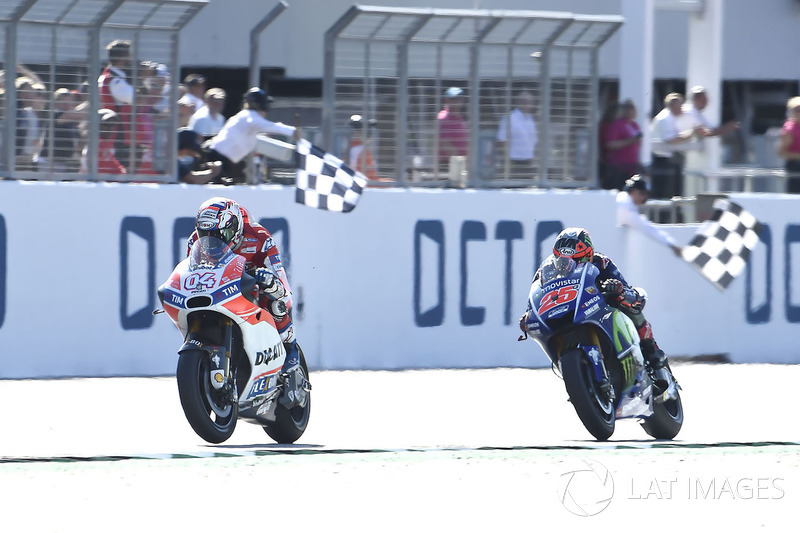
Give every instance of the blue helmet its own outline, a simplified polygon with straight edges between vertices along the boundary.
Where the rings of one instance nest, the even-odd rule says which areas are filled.
[[[264,90],[258,87],[252,87],[244,94],[244,101],[247,105],[248,109],[268,111],[271,103],[272,99]]]

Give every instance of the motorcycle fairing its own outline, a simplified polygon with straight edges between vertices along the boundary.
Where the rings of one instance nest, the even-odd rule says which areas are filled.
[[[243,348],[250,362],[252,371],[239,402],[251,403],[254,398],[266,395],[276,388],[277,380],[269,378],[276,377],[283,365],[286,353],[271,314],[246,298],[241,289],[241,282],[246,262],[245,258],[226,249],[211,249],[209,253],[195,250],[203,240],[210,237],[203,237],[194,244],[191,257],[178,264],[169,279],[159,290],[163,297],[163,307],[187,341],[181,349],[189,349],[192,338],[189,329],[189,315],[194,312],[209,311],[226,316],[240,327]],[[189,308],[190,300],[199,296],[207,296],[207,305]],[[216,386],[214,376],[212,372],[212,385]]]

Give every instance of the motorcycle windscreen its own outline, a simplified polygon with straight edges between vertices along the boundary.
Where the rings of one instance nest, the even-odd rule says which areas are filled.
[[[575,314],[575,307],[578,302],[582,271],[582,265],[578,265],[574,260],[564,257],[558,257],[551,255],[542,263],[538,288],[534,286],[531,294],[530,303],[539,318],[550,330],[554,331],[573,322]]]
[[[227,255],[232,253],[230,246],[218,238],[211,236],[205,236],[200,238],[193,244],[189,257],[189,269],[193,271],[199,269],[213,268],[223,262]]]

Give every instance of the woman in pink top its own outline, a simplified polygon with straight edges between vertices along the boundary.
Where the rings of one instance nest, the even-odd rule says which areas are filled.
[[[606,167],[608,188],[622,190],[626,180],[641,171],[639,156],[639,151],[641,143],[642,133],[636,120],[638,111],[632,101],[626,100],[621,104],[620,109],[621,116],[611,124],[607,132],[604,146],[606,157]]]
[[[785,160],[785,170],[789,176],[787,186],[787,192],[796,193],[800,193],[800,96],[788,99],[787,106],[787,113],[788,117],[782,128],[778,152],[778,155]]]

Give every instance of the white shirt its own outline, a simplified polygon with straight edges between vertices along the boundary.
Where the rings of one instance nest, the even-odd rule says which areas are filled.
[[[512,160],[530,160],[534,158],[534,152],[538,139],[535,121],[532,115],[523,112],[516,107],[508,116],[504,116],[500,123],[497,134],[497,140],[503,142],[507,141],[507,135],[509,131],[509,116],[510,118],[510,130],[509,157]]]
[[[212,136],[217,134],[224,126],[225,122],[225,118],[222,114],[218,114],[215,118],[210,115],[208,106],[204,106],[192,115],[188,123],[188,127],[193,130],[198,134],[202,136]]]
[[[653,153],[659,156],[665,157],[669,157],[675,152],[682,152],[690,150],[695,150],[700,148],[700,144],[696,141],[692,141],[676,144],[669,144],[668,141],[672,140],[682,133],[693,129],[694,125],[690,116],[683,114],[677,116],[672,114],[666,107],[655,116],[650,125],[651,139],[651,148]]]
[[[266,119],[253,110],[245,109],[228,119],[222,129],[209,143],[209,147],[228,158],[234,163],[238,163],[254,150],[257,142],[256,137],[258,133],[274,134],[290,136],[295,132],[295,128],[281,123],[275,123]]]
[[[617,225],[630,228],[641,232],[660,243],[670,246],[675,246],[675,241],[671,236],[656,226],[639,212],[638,208],[634,203],[629,193],[625,191],[620,191],[617,195],[616,199],[617,209]]]
[[[131,105],[133,103],[134,93],[134,89],[127,80],[126,74],[121,70],[111,66],[109,68],[110,72],[114,75],[109,82],[108,87],[109,91],[115,102]],[[100,78],[98,78],[98,83],[100,82]]]
[[[691,121],[693,126],[699,125],[709,129],[713,129],[709,121],[701,111],[696,108],[691,104],[685,104],[682,106],[683,114],[686,115]]]
[[[178,102],[179,104],[192,105],[196,111],[200,110],[201,108],[205,107],[205,103],[203,99],[196,96],[190,93],[186,93],[180,98]]]

